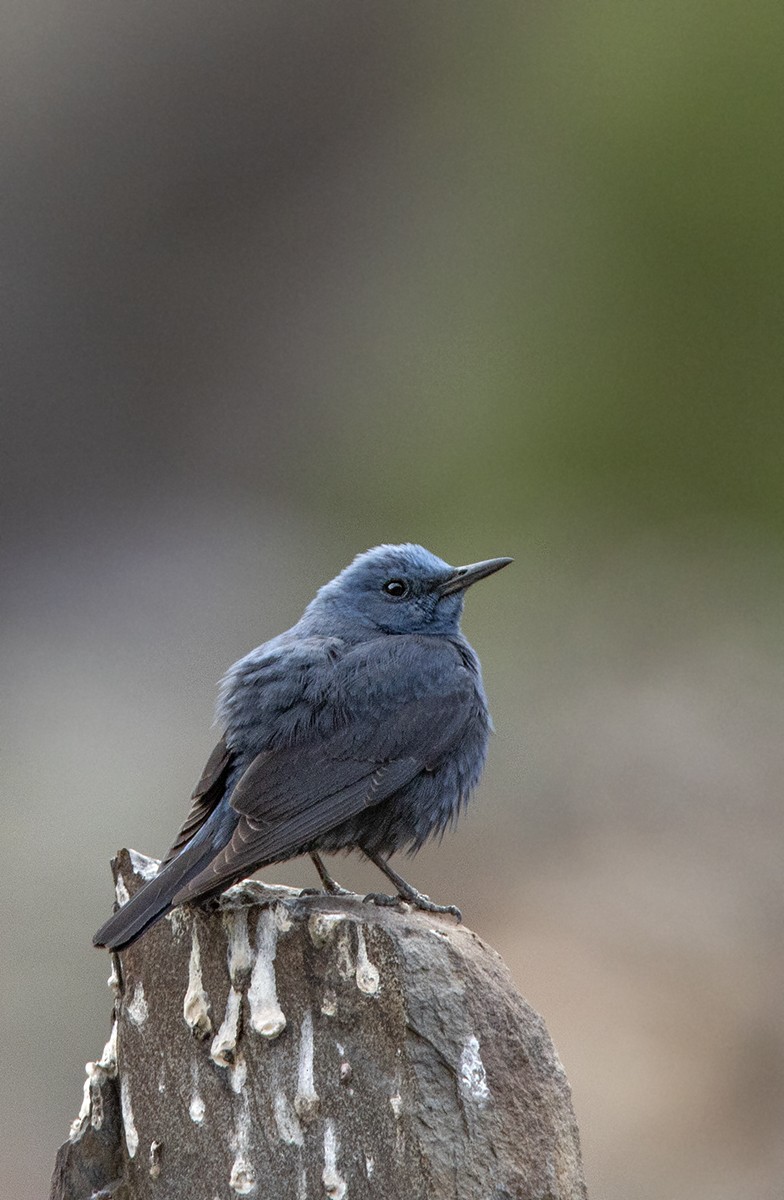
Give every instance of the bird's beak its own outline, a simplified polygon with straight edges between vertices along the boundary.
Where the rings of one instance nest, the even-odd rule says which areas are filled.
[[[476,582],[494,573],[510,564],[513,560],[507,557],[502,557],[483,561],[456,568],[452,574],[439,586],[439,594],[443,596],[464,590]]]

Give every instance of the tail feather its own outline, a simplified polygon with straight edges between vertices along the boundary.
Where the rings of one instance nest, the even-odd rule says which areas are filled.
[[[103,947],[117,951],[124,949],[137,939],[153,924],[171,910],[175,893],[200,871],[214,852],[210,846],[202,844],[188,848],[169,863],[153,878],[146,882],[135,895],[104,923],[94,936],[93,943],[96,947]]]

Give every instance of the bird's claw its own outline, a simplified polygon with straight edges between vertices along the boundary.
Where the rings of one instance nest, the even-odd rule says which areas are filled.
[[[363,898],[363,903],[371,903],[380,907],[393,907],[398,906],[403,902],[405,898],[399,895],[392,896],[381,893],[368,893]]]
[[[353,897],[357,894],[333,881],[333,886],[320,888],[310,887],[301,889],[300,894],[301,897],[317,896]]]
[[[418,892],[412,888],[411,893],[403,898],[413,906],[423,911],[438,914],[450,915],[456,918],[458,923],[462,922],[462,915],[461,911],[457,906],[451,905],[441,905],[434,902],[426,895]]]
[[[334,882],[334,886],[324,889],[325,893],[332,896],[345,897],[352,897],[357,894],[346,888]]]
[[[392,896],[380,893],[369,893],[363,897],[363,902],[370,903],[384,907],[392,907],[407,904],[422,911],[438,914],[454,916],[458,923],[462,923],[462,913],[458,907],[453,905],[440,905],[432,901],[428,896],[418,892],[412,895],[400,894]]]

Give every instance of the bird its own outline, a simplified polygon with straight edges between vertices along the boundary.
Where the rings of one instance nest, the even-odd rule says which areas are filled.
[[[459,629],[466,589],[511,563],[511,558],[494,558],[455,568],[418,544],[380,545],[361,554],[318,592],[294,627],[257,647],[230,667],[220,685],[216,716],[223,732],[192,795],[191,809],[157,872],[94,934],[94,945],[120,952],[176,906],[213,901],[221,892],[265,866],[309,854],[326,893],[347,894],[328,872],[321,854],[360,850],[395,885],[395,896],[373,893],[364,898],[377,903],[408,903],[424,911],[462,916],[457,906],[437,904],[402,878],[387,860],[399,851],[415,852],[454,823],[482,775],[492,725],[477,655]]]

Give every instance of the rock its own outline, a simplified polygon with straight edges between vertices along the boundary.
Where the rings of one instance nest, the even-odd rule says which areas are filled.
[[[178,909],[122,954],[122,981],[116,1004],[118,1076],[91,1077],[86,1105],[57,1161],[52,1200],[83,1200],[97,1193],[121,1200],[209,1200],[236,1197],[356,1200],[579,1200],[584,1197],[578,1134],[567,1080],[542,1020],[518,994],[500,957],[469,930],[446,918],[363,903],[359,898],[316,896],[250,882],[227,891],[212,912]],[[133,894],[155,864],[124,850],[113,863],[119,895]],[[95,1130],[95,1106],[102,1106],[104,1126]]]

